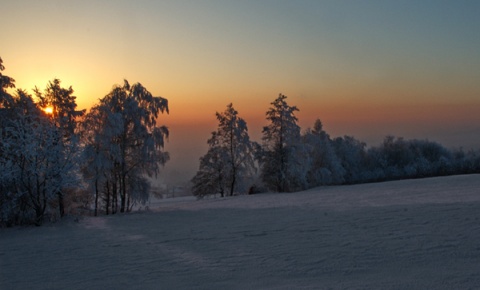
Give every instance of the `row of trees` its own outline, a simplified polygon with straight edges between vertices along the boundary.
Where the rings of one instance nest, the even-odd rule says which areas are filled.
[[[139,83],[118,85],[87,112],[77,109],[73,88],[63,88],[59,79],[49,82],[44,90],[34,88],[34,96],[19,88],[12,94],[8,91],[15,89],[15,80],[3,74],[4,66],[0,57],[0,226],[30,223],[41,224],[46,217],[55,218],[63,216],[67,209],[79,203],[87,210],[93,208],[95,216],[99,213],[112,214],[131,210],[134,204],[147,201],[150,185],[146,177],[156,175],[169,158],[163,147],[170,131],[165,127],[156,125],[160,113],[168,113],[168,101],[160,97],[155,97]],[[280,192],[301,190],[321,185],[356,183],[463,173],[480,172],[480,154],[461,150],[451,151],[437,143],[424,140],[407,140],[388,136],[380,146],[367,148],[366,144],[349,136],[332,139],[324,130],[321,121],[317,120],[312,127],[302,132],[295,114],[299,108],[288,105],[286,96],[280,94],[272,103],[266,114],[268,125],[263,128],[262,143],[250,141],[246,122],[230,103],[224,112],[215,114],[220,125],[208,140],[208,151],[200,160],[199,170],[193,178],[193,194],[197,196],[216,194],[223,196],[268,190]]]
[[[157,126],[157,119],[160,113],[168,112],[168,103],[166,99],[154,96],[138,83],[131,85],[125,80],[123,86],[116,86],[87,113],[83,110],[77,110],[76,98],[72,88],[62,88],[60,80],[56,79],[48,83],[45,90],[34,89],[35,97],[20,89],[11,94],[7,90],[15,88],[14,79],[1,73],[5,69],[0,58],[0,226],[7,225],[33,223],[39,225],[47,217],[60,217],[64,215],[67,206],[74,204],[76,197],[84,195],[81,201],[88,204],[93,196],[95,216],[100,209],[107,214],[129,211],[136,202],[144,202],[148,197],[148,183],[146,177],[157,174],[160,167],[166,163],[169,158],[168,153],[163,150],[165,140],[168,136],[168,129],[163,126]]]
[[[457,174],[480,173],[480,153],[472,151],[449,150],[437,143],[426,140],[408,140],[387,136],[379,146],[367,148],[366,144],[350,136],[339,137],[332,139],[324,130],[321,121],[317,119],[312,128],[308,128],[302,133],[295,115],[299,108],[290,105],[286,102],[287,97],[281,94],[272,103],[266,114],[268,125],[263,128],[262,144],[250,141],[246,123],[230,103],[224,113],[216,113],[220,125],[208,141],[209,148],[206,154],[200,158],[199,170],[193,178],[193,194],[199,197],[212,194],[229,195],[248,192],[265,191],[287,192],[301,190],[323,185],[346,184]]]

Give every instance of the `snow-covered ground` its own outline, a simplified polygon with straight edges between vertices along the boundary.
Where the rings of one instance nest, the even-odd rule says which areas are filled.
[[[123,215],[82,218],[77,223],[71,218],[58,223],[39,227],[0,229],[0,289],[480,289],[480,175],[446,177],[349,186],[325,187],[297,193],[259,195],[197,201],[186,198],[151,203],[148,211]]]

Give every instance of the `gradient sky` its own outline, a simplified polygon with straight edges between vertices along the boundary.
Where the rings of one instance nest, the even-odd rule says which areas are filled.
[[[262,126],[266,125],[265,112],[280,92],[288,96],[288,102],[300,108],[298,115],[302,129],[312,125],[315,119],[320,118],[331,137],[350,135],[376,146],[387,134],[409,138],[427,138],[450,147],[480,148],[480,16],[480,1],[420,1],[355,1],[258,0],[254,1],[129,1],[1,0],[1,18],[0,54],[6,67],[5,74],[15,79],[17,87],[27,89],[35,87],[44,88],[49,80],[58,77],[64,86],[72,85],[80,108],[87,108],[108,93],[114,84],[120,84],[125,79],[141,83],[154,94],[167,98],[170,103],[170,115],[160,117],[159,123],[169,125],[171,137],[166,149],[172,153],[172,160],[165,170],[169,176],[193,176],[198,166],[198,158],[207,151],[206,141],[216,126],[215,111],[223,111],[230,101],[248,123],[251,137],[259,142]]]

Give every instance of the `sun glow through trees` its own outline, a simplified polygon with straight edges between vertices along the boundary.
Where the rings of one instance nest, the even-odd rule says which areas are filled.
[[[43,109],[45,113],[49,115],[53,114],[53,107],[47,107]]]

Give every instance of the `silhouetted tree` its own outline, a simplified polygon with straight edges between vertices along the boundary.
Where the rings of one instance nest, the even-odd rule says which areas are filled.
[[[303,141],[307,149],[310,159],[310,163],[307,175],[308,183],[310,187],[331,184],[340,184],[344,182],[345,169],[342,167],[341,162],[336,153],[329,135],[323,130],[323,126],[321,121],[317,119],[314,124],[313,129],[307,129],[303,136]]]
[[[75,155],[75,148],[59,143],[60,133],[40,108],[34,102],[31,96],[19,89],[8,108],[11,117],[6,123],[2,122],[2,141],[0,145],[1,156],[0,161],[0,180],[3,196],[8,198],[2,206],[2,217],[9,222],[18,223],[24,223],[33,222],[38,225],[42,223],[46,212],[51,208],[53,199],[61,189],[70,187],[78,182],[74,173],[74,162],[69,162],[67,156]]]
[[[367,182],[371,177],[368,171],[369,157],[366,150],[366,144],[358,140],[351,136],[346,136],[342,137],[338,137],[333,140],[333,144],[335,149],[336,154],[341,161],[341,166],[345,169],[345,173],[344,177],[346,183],[350,184],[352,183]]]
[[[48,83],[46,88],[43,93],[37,88],[34,89],[36,96],[39,100],[38,104],[43,110],[50,106],[52,109],[52,113],[48,115],[51,121],[59,133],[58,139],[54,141],[64,152],[63,156],[67,159],[62,162],[69,163],[76,163],[75,158],[79,157],[74,153],[77,153],[78,139],[75,132],[77,125],[77,118],[83,116],[86,110],[76,110],[76,96],[73,95],[74,92],[71,86],[67,89],[61,87],[59,78]],[[63,216],[65,212],[64,198],[65,192],[62,188],[58,188],[56,194],[58,198],[59,210],[60,216]]]
[[[84,149],[82,153],[82,159],[81,168],[84,178],[88,185],[94,192],[94,216],[98,214],[100,192],[105,188],[102,186],[109,178],[114,166],[112,156],[114,152],[110,151],[114,136],[120,133],[115,131],[115,126],[107,118],[108,112],[104,111],[101,106],[95,105],[89,111],[81,123],[81,138]],[[106,192],[106,199],[105,211],[108,215],[110,207],[110,192]]]
[[[4,108],[5,107],[9,105],[7,104],[13,102],[12,97],[7,91],[7,89],[11,88],[15,88],[15,80],[9,76],[3,75],[2,71],[6,70],[5,69],[2,58],[0,56],[0,109]]]
[[[294,113],[299,109],[295,106],[289,106],[286,101],[286,96],[280,94],[278,98],[272,103],[270,108],[266,113],[266,118],[271,123],[263,128],[263,138],[262,150],[258,155],[258,159],[260,163],[262,179],[269,188],[280,192],[296,190],[305,183],[306,177],[302,171],[296,169],[301,169],[303,165],[299,154],[303,154],[300,142],[301,141],[300,128],[297,124],[298,120]]]
[[[218,145],[218,142],[216,132],[212,132],[212,137],[208,140],[209,148],[206,154],[200,158],[200,162],[199,169],[196,174],[192,179],[192,194],[198,197],[201,197],[213,194],[214,195],[218,193],[222,197],[224,197],[227,189],[227,181],[226,172],[223,171],[227,167],[227,163],[228,158],[226,150]]]
[[[58,141],[61,137],[59,132],[31,96],[22,90],[17,90],[15,95],[11,95],[7,92],[7,88],[14,88],[14,79],[0,74],[1,89],[0,110],[0,224],[31,223],[41,224],[46,212],[52,210],[52,201],[59,189],[68,187],[76,183],[75,175],[72,170],[72,163],[66,162],[66,155],[75,155],[74,148],[63,145]],[[0,58],[0,72],[4,68]]]
[[[83,128],[85,137],[84,141],[89,151],[84,168],[84,173],[96,183],[95,190],[97,197],[99,188],[103,188],[106,193],[107,213],[109,204],[112,203],[112,212],[116,211],[117,199],[117,191],[120,196],[120,213],[130,209],[132,204],[138,200],[143,201],[147,198],[139,193],[139,188],[145,189],[147,185],[143,175],[153,176],[159,172],[159,168],[167,162],[169,155],[163,149],[169,132],[166,126],[157,126],[157,120],[159,113],[168,112],[168,101],[161,97],[155,97],[139,83],[131,85],[125,80],[123,86],[115,86],[110,93],[100,100],[100,104],[92,109],[87,115]]]
[[[232,196],[236,190],[243,186],[246,179],[251,178],[255,171],[254,156],[254,145],[249,138],[247,124],[242,118],[238,117],[238,112],[234,109],[231,103],[223,113],[215,113],[219,123],[217,131],[213,132],[211,137],[208,141],[209,149],[206,155],[201,158],[199,170],[196,175],[192,180],[193,184],[193,191],[195,195],[200,196],[218,193],[222,196],[226,193]]]

